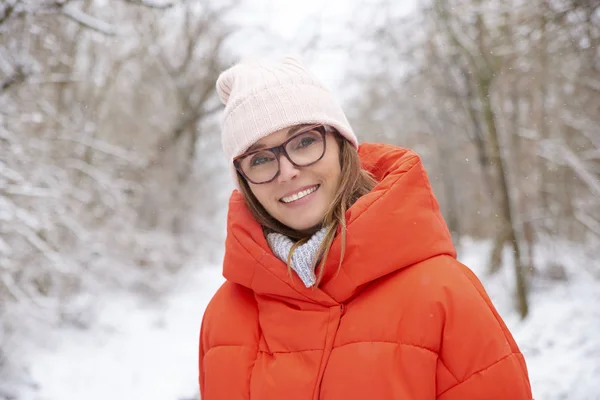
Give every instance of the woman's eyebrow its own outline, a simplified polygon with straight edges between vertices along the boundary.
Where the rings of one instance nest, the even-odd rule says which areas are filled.
[[[258,149],[266,147],[264,144],[256,143],[255,143],[246,150],[245,153],[255,151],[253,150],[258,150]]]
[[[295,126],[290,129],[287,134],[288,137],[305,128],[308,126],[311,126],[308,124],[305,124],[301,125]]]
[[[305,124],[301,125],[295,126],[289,129],[286,136],[289,137],[308,126],[310,126],[310,124]],[[250,152],[256,150],[267,147],[266,145],[259,143],[255,143],[246,150],[246,152]]]

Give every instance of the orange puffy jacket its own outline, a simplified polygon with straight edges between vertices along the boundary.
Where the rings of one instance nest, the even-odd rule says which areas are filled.
[[[455,259],[455,250],[419,157],[411,151],[387,145],[364,144],[358,149],[363,167],[372,172],[380,183],[368,194],[359,199],[347,212],[347,245],[342,267],[338,272],[340,239],[334,240],[323,279],[319,289],[306,288],[295,274],[291,279],[286,265],[272,253],[258,224],[250,214],[240,193],[235,191],[230,199],[224,268],[226,281],[213,297],[204,314],[200,341],[199,382],[202,399],[306,400],[310,399],[333,400],[366,399],[437,400],[519,400],[532,398],[525,361],[510,333],[475,275]]]

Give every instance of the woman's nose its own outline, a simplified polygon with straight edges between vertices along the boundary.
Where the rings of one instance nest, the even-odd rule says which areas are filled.
[[[299,172],[298,168],[291,163],[286,157],[282,155],[279,160],[279,167],[280,169],[278,179],[279,182],[285,182],[293,179],[297,176]]]

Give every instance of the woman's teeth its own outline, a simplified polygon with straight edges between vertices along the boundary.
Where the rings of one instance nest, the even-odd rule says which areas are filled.
[[[300,199],[312,193],[317,190],[319,185],[317,185],[313,187],[287,197],[284,197],[280,200],[285,203],[289,203]]]

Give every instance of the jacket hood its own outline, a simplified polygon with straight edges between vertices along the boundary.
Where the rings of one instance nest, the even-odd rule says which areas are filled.
[[[261,227],[251,214],[240,192],[235,190],[231,196],[229,203],[226,244],[223,273],[227,280],[247,287],[259,295],[271,296],[290,301],[332,306],[346,301],[357,294],[365,286],[379,278],[438,255],[449,255],[456,258],[456,252],[419,156],[410,150],[389,145],[363,143],[358,150],[363,168],[371,172],[379,182],[372,191],[358,200],[346,213],[347,223],[346,248],[341,269],[338,269],[341,244],[341,235],[335,238],[326,263],[324,277],[318,289],[306,288],[295,274],[290,275],[286,265],[273,254],[265,238]]]

